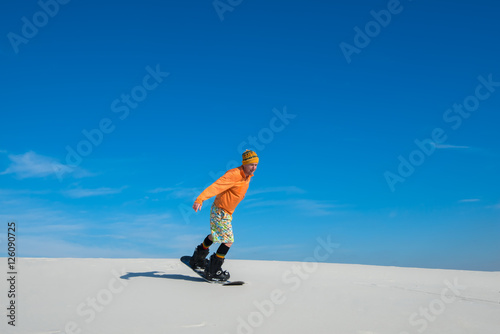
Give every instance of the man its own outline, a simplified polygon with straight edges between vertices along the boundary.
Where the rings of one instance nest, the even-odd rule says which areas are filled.
[[[242,156],[242,166],[228,170],[225,174],[204,190],[195,201],[193,208],[196,212],[201,209],[203,201],[215,196],[216,197],[211,208],[210,219],[211,233],[204,239],[203,243],[197,246],[191,259],[190,264],[192,268],[204,268],[207,279],[224,281],[229,279],[229,273],[222,270],[222,265],[227,254],[234,241],[231,222],[233,213],[236,207],[245,196],[247,190],[252,176],[256,169],[259,161],[257,154],[253,151],[247,149]],[[214,243],[221,243],[216,252],[207,261],[206,257],[209,253],[209,247]]]

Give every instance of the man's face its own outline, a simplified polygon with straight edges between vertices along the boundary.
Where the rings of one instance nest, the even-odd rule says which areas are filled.
[[[243,167],[245,174],[249,176],[252,175],[257,168],[257,165],[259,165],[255,163],[253,164],[249,164],[243,165]]]

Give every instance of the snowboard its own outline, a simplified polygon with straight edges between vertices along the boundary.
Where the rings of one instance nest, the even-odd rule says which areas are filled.
[[[229,281],[231,280],[226,281],[208,280],[205,276],[204,271],[201,269],[194,269],[190,266],[189,262],[191,258],[191,256],[182,256],[180,260],[183,263],[196,273],[207,282],[215,284],[220,284],[224,286],[227,286],[242,285],[246,283],[242,281]]]

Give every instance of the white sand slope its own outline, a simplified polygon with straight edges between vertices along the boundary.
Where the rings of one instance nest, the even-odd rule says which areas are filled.
[[[498,334],[500,329],[500,272],[480,272],[311,263],[227,260],[224,267],[231,272],[233,280],[245,280],[247,285],[225,287],[201,281],[191,270],[175,259],[25,259],[19,259],[16,293],[16,327],[8,325],[9,317],[2,316],[1,333],[127,334],[188,333],[289,333],[390,334],[437,333]],[[1,302],[6,313],[8,281],[4,279],[0,285]]]

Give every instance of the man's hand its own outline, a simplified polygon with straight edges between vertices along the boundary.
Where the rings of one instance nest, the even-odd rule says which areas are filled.
[[[202,206],[203,205],[196,202],[193,204],[193,208],[195,212],[199,211],[201,208]]]

